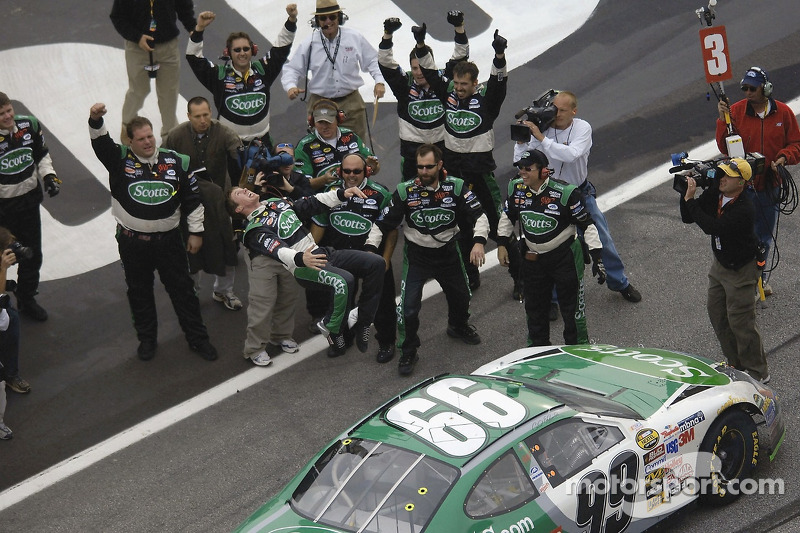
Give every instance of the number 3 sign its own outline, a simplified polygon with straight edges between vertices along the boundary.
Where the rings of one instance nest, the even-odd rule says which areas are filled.
[[[704,28],[700,30],[700,39],[706,77],[708,83],[720,82],[732,78],[725,28],[723,25],[714,27]]]

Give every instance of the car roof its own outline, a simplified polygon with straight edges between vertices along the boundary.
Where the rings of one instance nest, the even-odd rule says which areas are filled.
[[[678,352],[645,348],[621,348],[609,345],[578,345],[529,348],[518,350],[481,367],[470,376],[441,375],[422,382],[389,401],[345,433],[343,437],[371,439],[431,456],[461,467],[514,429],[542,427],[578,412],[642,420],[652,415],[686,385],[709,387],[729,384],[730,378],[716,371],[711,360]],[[431,427],[421,428],[416,422],[404,427],[392,420],[392,410],[403,401],[423,402],[424,407],[411,417],[432,420],[434,412],[453,411],[453,417],[469,416],[466,406],[434,407],[430,392],[436,383],[474,382],[473,388],[491,389],[525,407],[525,415],[511,427],[482,426],[487,435],[484,444],[467,456],[450,453],[431,436]],[[446,420],[438,426],[439,431],[453,423]]]

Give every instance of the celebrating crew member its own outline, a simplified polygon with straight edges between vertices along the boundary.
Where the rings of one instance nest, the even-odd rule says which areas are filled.
[[[460,177],[477,196],[488,218],[491,236],[495,239],[501,201],[500,192],[493,173],[496,166],[492,152],[494,145],[493,125],[506,95],[507,85],[507,68],[505,54],[507,42],[496,29],[492,44],[495,54],[492,65],[490,77],[486,85],[478,85],[479,68],[472,62],[462,61],[453,66],[452,91],[448,82],[435,69],[432,56],[417,37],[416,53],[425,78],[445,108],[445,132],[444,167],[449,174]],[[480,286],[480,275],[477,267],[472,264],[466,264],[470,287],[474,290]],[[462,231],[459,243],[463,255],[468,254],[472,244],[472,236],[469,231]]]
[[[393,56],[393,45],[392,36],[402,25],[399,18],[387,18],[384,22],[384,34],[379,46],[378,59],[380,70],[397,100],[397,107],[400,142],[402,181],[413,179],[417,176],[416,165],[416,149],[423,144],[435,144],[444,149],[444,109],[442,103],[432,91],[421,70],[415,46],[410,55],[411,70],[406,72],[396,62]],[[466,60],[469,54],[469,47],[464,25],[464,14],[460,11],[449,11],[446,20],[455,27],[455,42],[453,54],[444,71],[439,73],[448,81],[452,77],[452,68],[457,62]],[[415,38],[423,44],[432,58],[434,53],[424,42],[426,31],[425,23],[422,27],[415,26],[412,30]]]
[[[338,171],[341,177],[341,184],[344,188],[357,187],[365,194],[366,198],[352,197],[346,203],[314,217],[312,221],[311,232],[316,242],[323,246],[330,246],[336,249],[364,250],[367,238],[375,222],[392,197],[391,193],[383,186],[370,179],[370,169],[364,157],[357,153],[344,155]],[[378,250],[386,263],[382,291],[374,321],[379,348],[376,359],[379,363],[389,362],[395,355],[396,327],[395,282],[391,259],[396,244],[398,231],[396,229],[389,232]],[[367,351],[367,339],[355,338],[356,343],[360,351]]]
[[[467,344],[479,344],[481,340],[474,326],[469,323],[469,305],[471,296],[460,249],[456,240],[460,227],[472,228],[473,244],[467,259],[476,267],[485,264],[484,247],[488,233],[488,222],[477,198],[461,179],[448,176],[443,169],[442,152],[436,145],[426,144],[418,148],[416,156],[418,173],[417,179],[400,183],[392,196],[391,202],[371,229],[366,245],[368,250],[376,250],[382,239],[405,220],[404,270],[402,276],[402,287],[398,309],[398,345],[402,351],[398,364],[400,375],[410,375],[418,360],[417,349],[421,344],[418,334],[423,285],[430,279],[435,279],[442,288],[448,302],[448,336],[460,339]]]
[[[23,314],[38,321],[46,321],[49,315],[36,301],[43,258],[42,253],[40,205],[43,199],[43,192],[38,176],[42,176],[45,191],[51,198],[59,194],[61,181],[56,175],[48,148],[45,142],[41,125],[34,116],[15,115],[10,99],[5,93],[0,92],[0,224],[10,230],[22,244],[31,250],[31,256],[19,262],[16,294],[18,308]]]
[[[200,13],[193,33],[187,46],[186,57],[198,80],[212,93],[214,102],[219,114],[220,122],[234,130],[244,142],[259,139],[271,149],[270,128],[270,89],[289,55],[296,31],[297,4],[287,4],[286,9],[288,17],[272,48],[259,59],[254,60],[257,56],[257,47],[245,32],[235,32],[228,35],[224,55],[230,59],[225,64],[217,65],[203,56],[203,31],[217,17],[213,12],[205,11]]]
[[[169,295],[180,325],[191,349],[209,361],[217,359],[217,350],[210,342],[201,316],[199,302],[189,270],[186,252],[197,253],[202,245],[204,211],[200,199],[196,180],[187,173],[190,157],[165,149],[157,149],[151,123],[146,117],[134,117],[127,125],[127,135],[131,140],[131,146],[115,144],[107,131],[102,117],[108,112],[104,103],[95,103],[90,110],[89,125],[91,142],[95,154],[108,171],[112,203],[112,214],[117,222],[116,238],[128,288],[127,295],[139,344],[137,351],[139,359],[150,360],[156,355],[158,325],[153,284],[156,269]],[[178,226],[182,216],[186,218],[190,235],[185,246]]]
[[[758,67],[750,67],[741,80],[741,88],[746,97],[731,106],[721,99],[718,104],[719,117],[716,123],[716,140],[720,152],[727,154],[727,144],[724,138],[728,136],[725,114],[729,114],[734,133],[740,134],[745,152],[758,152],[765,156],[764,173],[753,176],[745,190],[756,208],[755,227],[756,237],[765,247],[767,257],[773,244],[773,238],[779,211],[780,190],[782,181],[779,171],[786,165],[800,164],[800,130],[794,113],[788,105],[772,98],[773,86],[764,70]],[[774,292],[768,282],[769,268],[762,272],[764,295],[769,296]]]
[[[366,195],[357,187],[337,189],[292,201],[282,194],[293,191],[293,187],[280,175],[267,176],[267,193],[263,202],[257,193],[238,187],[232,189],[228,197],[228,211],[233,216],[246,217],[247,224],[242,241],[248,249],[253,267],[264,261],[278,262],[293,275],[301,286],[327,290],[330,294],[328,314],[318,324],[319,330],[329,341],[328,357],[338,357],[346,352],[344,329],[349,327],[355,331],[356,337],[368,343],[371,325],[379,302],[385,265],[384,260],[376,254],[353,250],[341,250],[318,246],[302,222],[327,209],[338,206],[355,196],[366,200]],[[347,324],[348,313],[355,287],[355,276],[362,280],[362,289],[358,300],[357,323]],[[264,177],[259,172],[259,181]],[[272,179],[278,180],[272,185]]]
[[[528,346],[550,345],[549,309],[552,291],[555,285],[564,325],[563,337],[566,344],[583,344],[589,342],[586,320],[583,284],[584,259],[581,242],[576,238],[578,228],[582,229],[593,263],[592,272],[600,284],[605,281],[606,273],[601,255],[602,247],[598,232],[586,207],[582,193],[576,186],[552,179],[547,157],[539,150],[525,151],[515,165],[519,170],[519,176],[508,183],[508,194],[499,223],[497,256],[500,264],[507,267],[509,263],[508,244],[516,223],[520,223],[524,248],[521,272],[524,282],[524,295],[528,332]]]
[[[299,95],[308,91],[307,112],[311,114],[313,105],[320,99],[333,100],[345,112],[344,126],[353,131],[362,139],[366,139],[367,127],[365,104],[358,90],[364,83],[359,72],[368,72],[375,82],[373,93],[377,100],[385,95],[385,82],[378,67],[376,51],[358,31],[342,26],[348,18],[335,0],[317,0],[312,24],[313,30],[311,36],[305,39],[283,70],[281,82],[290,100],[296,99]],[[299,89],[300,78],[306,78],[306,89]]]
[[[585,196],[585,204],[601,240],[603,262],[607,271],[607,285],[610,290],[617,291],[629,302],[641,302],[641,294],[629,281],[624,272],[624,266],[611,236],[605,216],[597,205],[595,187],[588,179],[588,160],[592,143],[592,128],[588,122],[575,116],[577,112],[577,98],[573,93],[566,91],[559,91],[553,99],[553,104],[558,110],[553,124],[542,132],[534,122],[528,120],[521,122],[531,130],[531,139],[529,143],[516,143],[514,150],[514,160],[518,161],[523,153],[539,149],[553,162],[553,174],[550,179],[557,179],[578,187]]]
[[[711,246],[714,258],[708,274],[709,282],[707,305],[710,320],[723,352],[729,364],[738,369],[747,371],[752,377],[768,384],[770,378],[762,340],[756,322],[755,302],[753,295],[759,275],[756,258],[757,242],[754,227],[755,209],[748,195],[742,194],[748,181],[752,178],[752,168],[746,160],[739,158],[733,159],[717,166],[724,173],[717,173],[720,177],[695,200],[696,180],[687,176],[687,189],[680,201],[681,218],[684,223],[695,223],[707,234],[711,236]]]

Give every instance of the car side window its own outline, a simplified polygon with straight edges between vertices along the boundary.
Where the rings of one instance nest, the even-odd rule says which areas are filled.
[[[526,444],[552,486],[558,486],[566,479],[588,466],[593,459],[623,439],[622,433],[618,428],[574,418],[559,421],[546,427],[524,440]]]
[[[530,478],[523,468],[514,450],[509,450],[489,467],[482,475],[471,490],[465,503],[465,511],[468,516],[477,519],[484,518],[504,513],[515,509],[536,497],[538,493]]]

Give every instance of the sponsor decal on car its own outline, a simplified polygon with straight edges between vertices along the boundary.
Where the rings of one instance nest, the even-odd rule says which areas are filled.
[[[636,442],[639,447],[643,449],[648,450],[654,448],[658,443],[660,438],[659,433],[655,430],[650,428],[646,428],[639,431],[636,435]]]

